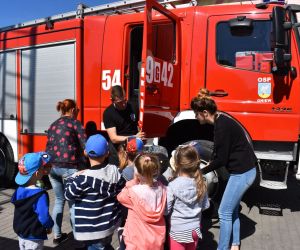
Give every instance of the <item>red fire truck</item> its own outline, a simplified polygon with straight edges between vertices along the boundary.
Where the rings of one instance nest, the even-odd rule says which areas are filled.
[[[190,101],[203,86],[211,92],[221,111],[229,115],[241,125],[253,140],[253,145],[262,170],[283,170],[283,179],[278,181],[261,180],[261,186],[278,189],[285,188],[289,164],[296,165],[300,177],[299,159],[300,101],[300,25],[297,21],[297,14],[300,10],[300,5],[283,5],[281,1],[269,3],[244,2],[199,6],[213,1],[161,0],[128,0],[92,7],[80,5],[76,11],[36,20],[0,29],[0,174],[6,180],[12,180],[16,170],[15,163],[26,152],[45,150],[46,132],[51,122],[59,116],[55,109],[56,101],[68,98],[75,98],[80,108],[79,118],[85,126],[94,124],[100,132],[105,130],[102,121],[103,112],[110,103],[110,88],[114,85],[122,85],[127,91],[127,98],[139,112],[139,124],[149,138],[156,138],[157,143],[167,148],[169,154],[178,144],[197,139],[209,152],[213,136],[212,126],[198,124],[190,107]]]

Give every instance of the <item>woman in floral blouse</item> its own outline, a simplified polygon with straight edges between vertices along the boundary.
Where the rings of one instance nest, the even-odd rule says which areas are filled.
[[[64,179],[75,173],[84,162],[84,148],[86,140],[86,137],[84,129],[81,123],[76,119],[78,114],[79,110],[74,100],[70,99],[66,99],[63,101],[59,101],[56,107],[57,111],[61,113],[61,117],[52,123],[48,131],[48,138],[46,150],[51,156],[53,166],[50,172],[49,178],[55,194],[55,203],[53,209],[52,217],[55,223],[53,229],[54,235],[53,244],[59,244],[67,238],[67,233],[62,233],[61,229],[63,217],[63,210],[65,201],[64,194]],[[74,219],[72,207],[70,207],[71,220]]]

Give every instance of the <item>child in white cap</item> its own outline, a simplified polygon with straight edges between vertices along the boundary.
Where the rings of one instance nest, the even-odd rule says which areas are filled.
[[[43,176],[48,174],[51,166],[49,162],[51,157],[45,152],[38,152],[36,153],[29,153],[24,155],[20,160],[18,166],[19,171],[15,179],[15,181],[19,186],[13,195],[11,201],[15,207],[13,225],[14,230],[19,238],[19,247],[21,250],[30,249],[43,249],[44,241],[47,237],[47,234],[51,233],[51,230],[54,224],[53,220],[49,214],[49,197],[46,191],[40,187],[39,182]]]
[[[89,137],[85,148],[85,152],[89,159],[91,168],[74,174],[71,178],[67,179],[65,194],[66,200],[73,200],[75,203],[75,240],[84,241],[88,249],[110,249],[113,234],[115,229],[119,227],[121,215],[120,205],[116,197],[125,185],[125,180],[122,178],[116,165],[107,164],[107,158],[109,153],[108,148],[108,143],[102,135],[98,134]]]

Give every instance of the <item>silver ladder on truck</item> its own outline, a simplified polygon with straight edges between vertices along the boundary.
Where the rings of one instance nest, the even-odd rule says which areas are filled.
[[[67,12],[62,14],[58,14],[53,16],[38,19],[6,27],[0,28],[0,32],[12,30],[20,28],[29,27],[41,24],[51,25],[53,22],[72,19],[77,18],[84,18],[84,16],[95,15],[116,15],[143,12],[145,6],[146,0],[127,0],[125,1],[119,1],[111,3],[103,4],[98,6],[92,7],[88,7],[83,4],[79,4],[76,11]],[[197,0],[157,0],[157,2],[167,8],[175,8],[180,6],[184,7],[185,6],[193,6],[197,5]]]

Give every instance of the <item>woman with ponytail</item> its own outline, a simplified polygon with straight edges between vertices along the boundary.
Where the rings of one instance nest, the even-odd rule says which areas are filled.
[[[65,202],[64,191],[64,180],[76,172],[84,163],[84,150],[86,139],[85,131],[81,123],[76,119],[79,111],[75,101],[71,99],[67,99],[58,102],[56,106],[57,111],[60,113],[60,117],[50,125],[47,135],[48,139],[45,151],[51,155],[52,167],[49,177],[55,196],[55,203],[53,209],[52,217],[54,221],[54,225],[53,229],[54,235],[53,243],[56,245],[67,239],[67,234],[62,232],[63,211]],[[71,220],[74,220],[73,214],[73,210],[70,206]]]
[[[218,212],[220,221],[220,232],[218,250],[240,250],[240,232],[239,205],[242,197],[255,180],[256,174],[256,157],[254,153],[251,140],[244,129],[233,119],[228,115],[219,113],[215,101],[210,97],[209,92],[205,89],[201,89],[198,95],[191,102],[191,107],[195,114],[196,119],[202,124],[210,124],[214,125],[214,149],[211,160],[207,166],[201,170],[205,174],[218,168],[225,166],[230,175],[229,179],[224,192]]]
[[[185,250],[183,249],[193,250],[197,248],[198,239],[203,237],[202,236],[200,229],[202,211],[209,207],[209,202],[207,194],[206,185],[200,170],[200,159],[197,151],[192,145],[182,145],[177,148],[174,155],[174,174],[175,179],[168,184],[167,191],[167,210],[170,215],[170,227],[169,240],[170,250]]]

